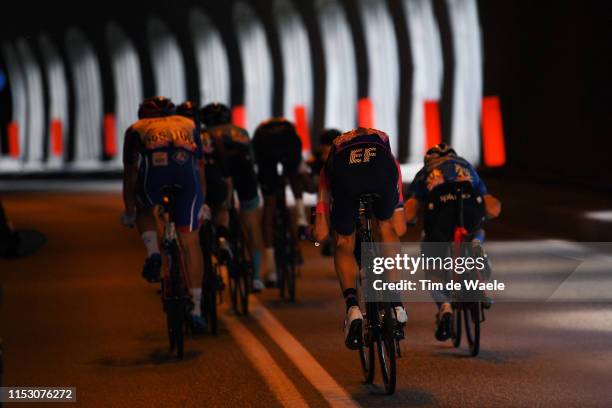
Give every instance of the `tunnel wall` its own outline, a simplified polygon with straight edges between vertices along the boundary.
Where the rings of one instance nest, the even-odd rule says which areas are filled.
[[[216,99],[232,105],[237,120],[252,132],[261,121],[278,114],[301,123],[302,136],[316,146],[318,132],[324,127],[337,127],[344,131],[359,125],[373,126],[389,133],[401,163],[418,167],[425,149],[437,139],[451,141],[475,163],[481,162],[480,102],[483,95],[480,18],[476,0],[238,0],[225,2],[178,0],[171,3],[152,0],[144,10],[140,4],[114,2],[71,6],[59,4],[42,6],[41,14],[31,17],[25,8],[0,28],[1,67],[5,67],[9,83],[3,92],[0,109],[4,118],[0,171],[31,171],[37,166],[42,170],[121,169],[120,153],[124,130],[135,117],[139,99],[162,93],[179,103],[188,97],[202,104]],[[18,154],[11,154],[7,129],[10,124],[17,137]],[[29,84],[45,103],[28,102]],[[30,40],[48,34],[46,42]],[[426,112],[426,102],[435,108]]]

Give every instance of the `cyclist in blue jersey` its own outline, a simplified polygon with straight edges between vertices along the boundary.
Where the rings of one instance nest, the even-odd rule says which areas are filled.
[[[182,188],[175,198],[174,218],[183,250],[190,294],[194,305],[192,312],[192,323],[194,330],[199,331],[206,324],[201,316],[201,289],[203,262],[198,233],[203,205],[203,191],[204,179],[199,138],[194,121],[176,114],[175,107],[171,100],[162,97],[144,99],[138,110],[139,120],[127,129],[124,142],[123,159],[124,166],[123,185],[123,196],[125,211],[121,219],[124,225],[132,227],[136,225],[140,233],[147,251],[147,256],[142,274],[147,281],[158,281],[160,277],[161,259],[157,237],[156,223],[153,210],[162,200],[160,189],[166,185],[177,185]]]
[[[484,218],[496,218],[501,211],[501,202],[491,195],[476,171],[470,163],[456,154],[455,150],[445,143],[441,143],[428,150],[424,158],[424,166],[417,174],[409,188],[411,196],[404,204],[405,217],[408,222],[415,221],[420,209],[424,209],[424,242],[451,242],[457,221],[457,211],[455,201],[448,199],[451,187],[459,183],[466,185],[469,191],[463,201],[464,226],[471,237],[475,256],[486,259],[482,245],[484,241],[484,230],[481,225]],[[447,340],[450,336],[452,311],[448,291],[431,291],[438,308],[436,323],[436,338],[441,341]],[[486,263],[483,275],[486,280],[490,274],[490,266]]]
[[[258,192],[258,183],[254,165],[250,138],[247,131],[231,123],[231,110],[226,105],[215,102],[204,106],[200,111],[200,119],[205,126],[202,136],[207,140],[212,140],[223,146],[223,159],[227,168],[228,190],[223,203],[225,210],[231,205],[231,198],[235,190],[239,201],[240,216],[246,229],[248,244],[251,249],[254,269],[253,290],[258,292],[265,288],[261,279],[263,241],[257,209],[260,203]],[[226,216],[225,223],[226,229],[229,221]]]
[[[377,221],[375,224],[383,242],[399,242],[399,237],[405,233],[406,227],[402,208],[403,198],[401,188],[402,184],[399,166],[391,151],[388,135],[375,129],[359,128],[335,137],[328,158],[320,176],[319,192],[314,229],[314,238],[322,243],[330,233],[330,226],[334,233],[335,248],[334,259],[336,270],[344,296],[346,307],[345,329],[344,333],[345,343],[349,348],[357,348],[363,344],[363,317],[358,304],[356,285],[359,268],[354,254],[355,244],[355,231],[359,213],[359,197],[363,194],[375,194],[379,197],[373,202],[373,214]],[[393,307],[398,322],[404,324],[407,320],[407,314],[402,304],[398,301]]]

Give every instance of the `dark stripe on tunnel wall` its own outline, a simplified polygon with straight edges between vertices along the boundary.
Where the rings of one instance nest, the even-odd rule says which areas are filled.
[[[397,160],[401,163],[407,162],[410,152],[410,128],[412,112],[413,74],[414,69],[410,44],[410,36],[407,26],[407,22],[401,0],[388,0],[387,2],[393,21],[397,42],[399,61],[400,88],[398,94],[399,100],[397,116],[398,116],[398,148],[396,156]]]
[[[446,0],[433,0],[433,10],[439,27],[442,49],[444,70],[441,97],[439,104],[440,108],[440,116],[442,135],[442,141],[449,144],[451,140],[452,112],[455,63],[452,34],[450,23],[450,18],[447,7]]]

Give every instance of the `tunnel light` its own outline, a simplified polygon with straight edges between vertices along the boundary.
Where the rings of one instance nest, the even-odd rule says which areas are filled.
[[[612,222],[612,210],[604,210],[602,211],[593,211],[585,212],[583,215],[584,218],[591,220],[597,221]]]

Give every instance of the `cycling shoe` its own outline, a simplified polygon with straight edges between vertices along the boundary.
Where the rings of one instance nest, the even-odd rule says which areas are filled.
[[[146,259],[143,267],[142,274],[143,278],[149,282],[159,282],[160,278],[161,268],[162,262],[161,255],[157,253],[152,255]]]
[[[348,309],[346,318],[344,331],[345,337],[345,344],[349,349],[356,350],[363,346],[363,317],[358,306],[353,306]]]

